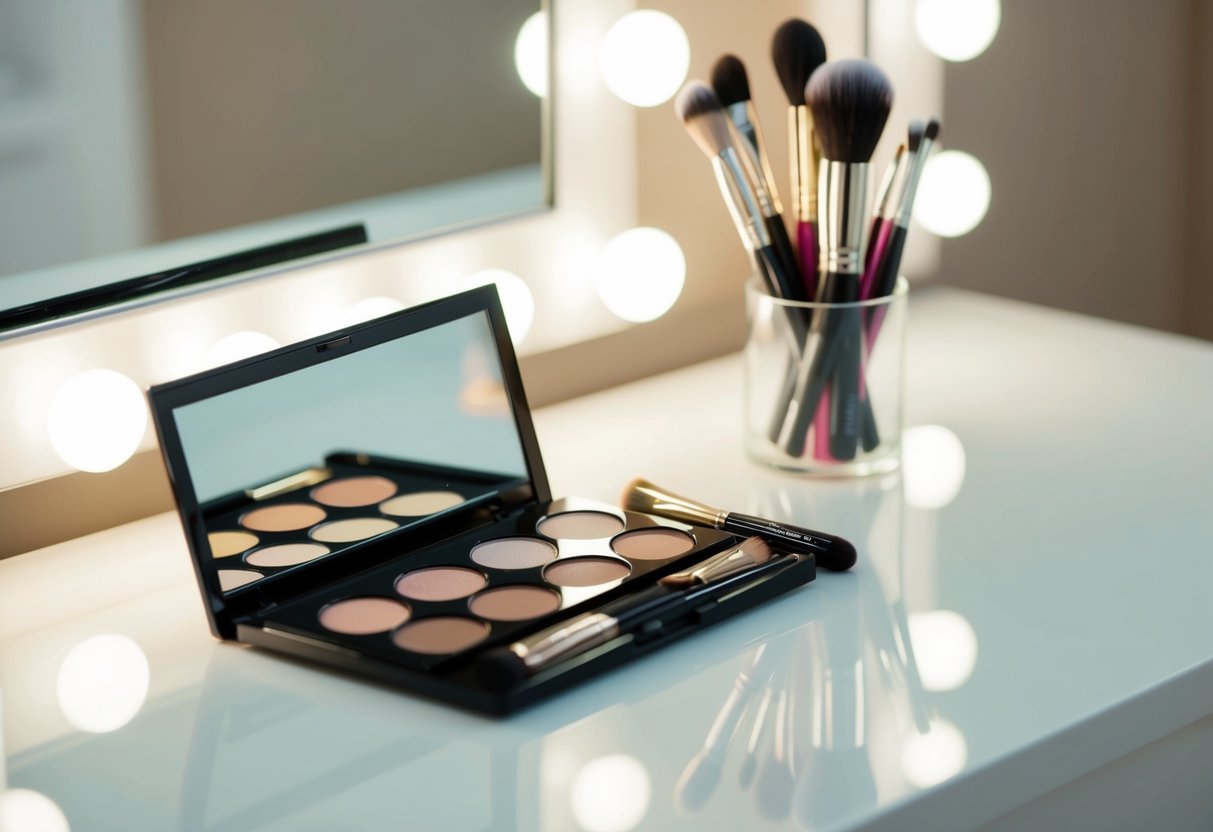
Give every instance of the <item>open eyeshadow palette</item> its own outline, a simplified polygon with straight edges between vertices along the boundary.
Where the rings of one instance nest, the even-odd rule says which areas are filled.
[[[484,683],[476,662],[489,652],[652,588],[658,579],[738,546],[733,535],[574,498],[553,500],[495,289],[488,286],[150,390],[153,414],[211,626],[217,637],[249,643],[384,680],[454,704],[497,714],[513,710],[813,579],[813,557],[789,558],[789,568],[777,570],[645,638],[629,633],[504,686]]]

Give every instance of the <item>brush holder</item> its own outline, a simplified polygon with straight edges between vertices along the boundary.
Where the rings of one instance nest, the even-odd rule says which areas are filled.
[[[891,472],[899,466],[903,417],[904,343],[908,283],[903,276],[889,296],[853,303],[835,304],[793,301],[772,297],[758,278],[751,278],[746,287],[748,333],[745,354],[745,439],[747,454],[756,461],[787,471],[824,476],[861,476]]]

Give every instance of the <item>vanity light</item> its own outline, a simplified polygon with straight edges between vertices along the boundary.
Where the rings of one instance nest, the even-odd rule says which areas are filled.
[[[514,52],[515,65],[520,78],[529,91],[541,98],[546,97],[548,92],[548,59],[549,51],[547,14],[540,10],[531,15],[521,26],[515,41]]]
[[[930,788],[958,774],[967,762],[967,744],[963,734],[955,724],[943,719],[931,719],[928,733],[911,735],[902,747],[901,760],[902,773],[908,783],[920,788]]]
[[[961,151],[947,150],[929,159],[924,170],[918,195],[913,209],[914,217],[928,231],[943,237],[956,237],[967,233],[977,226],[987,213],[991,196],[991,184],[989,176],[984,167],[975,157]]]
[[[905,502],[914,508],[935,510],[947,507],[956,497],[964,484],[966,460],[963,444],[954,432],[942,425],[918,425],[905,429],[902,440],[902,464]]]
[[[466,280],[466,288],[469,289],[493,283],[497,286],[512,341],[516,346],[523,341],[531,328],[534,316],[534,299],[531,290],[519,276],[509,271],[494,268],[483,270],[472,275]]]
[[[273,350],[281,346],[279,342],[270,336],[256,331],[239,331],[226,336],[214,344],[204,357],[202,369],[209,369]]]
[[[956,690],[972,676],[978,653],[978,643],[974,630],[966,618],[955,611],[940,609],[908,615],[908,628],[919,672],[924,688],[929,691],[939,692]]]
[[[996,35],[1000,24],[1001,12],[999,0],[917,0],[915,8],[915,26],[920,40],[932,52],[943,59],[956,62],[971,60],[986,50]]]
[[[53,399],[48,415],[47,430],[51,444],[57,455],[67,464],[81,471],[102,472],[114,469],[129,459],[136,450],[145,433],[148,416],[143,393],[135,382],[123,374],[107,369],[93,369],[80,374],[66,382]]]
[[[372,296],[357,302],[349,307],[342,316],[342,325],[348,326],[364,322],[405,309],[404,304],[394,298],[386,296]]]
[[[30,789],[20,788],[6,790],[0,787],[0,830],[7,832],[69,832],[70,826],[61,808],[53,801],[41,793]]]
[[[613,93],[628,103],[641,107],[652,107],[663,103],[673,96],[685,81],[690,61],[690,46],[685,32],[678,22],[668,14],[654,10],[637,10],[624,15],[609,28],[601,44],[599,52],[599,65],[604,82]]]
[[[682,249],[671,235],[659,228],[641,227],[622,232],[609,241],[597,259],[594,274],[594,286],[600,298],[610,311],[622,319],[633,322],[651,321],[665,314],[679,297],[685,282],[686,262]]]
[[[58,675],[57,692],[60,708],[69,723],[78,730],[94,733],[108,733],[124,726],[137,714],[145,702],[149,688],[150,674],[147,658],[137,642],[125,635],[105,634],[90,637],[76,645],[64,659]]]
[[[573,782],[571,793],[571,807],[574,818],[578,825],[587,832],[628,832],[640,824],[648,810],[651,797],[651,785],[648,771],[640,761],[629,755],[617,754],[598,758],[589,762],[580,769]]]

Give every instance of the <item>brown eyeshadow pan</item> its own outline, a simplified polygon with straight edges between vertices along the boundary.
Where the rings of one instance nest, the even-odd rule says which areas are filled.
[[[344,478],[330,481],[313,488],[310,494],[312,499],[324,505],[334,507],[360,507],[382,502],[396,493],[397,487],[393,481],[381,476],[361,476]]]
[[[625,524],[623,520],[616,516],[607,512],[586,510],[557,513],[544,518],[537,524],[537,531],[550,538],[583,540],[607,538],[623,530]]]
[[[436,566],[416,570],[400,576],[397,580],[395,586],[398,593],[409,599],[423,601],[448,601],[466,597],[484,588],[487,584],[487,578],[481,573],[475,570],[463,567]]]
[[[469,601],[469,609],[482,618],[494,621],[521,621],[539,617],[559,609],[561,602],[560,594],[551,590],[540,587],[517,585],[499,587],[479,593]]]
[[[663,528],[647,528],[626,532],[615,537],[611,542],[611,548],[617,554],[635,560],[661,560],[685,554],[694,548],[695,542],[692,536],[679,530],[661,527]]]
[[[400,648],[411,652],[433,655],[459,652],[478,643],[488,636],[490,628],[486,623],[469,618],[453,616],[441,616],[414,621],[400,628],[392,634],[392,641]]]
[[[411,613],[410,608],[402,602],[382,597],[367,596],[346,599],[328,604],[320,610],[319,621],[322,626],[331,631],[351,635],[365,635],[390,631],[409,620]]]
[[[557,586],[568,587],[584,587],[595,586],[624,579],[631,573],[631,567],[626,562],[607,557],[586,556],[561,559],[550,564],[545,569],[543,575],[548,582]]]
[[[255,509],[244,514],[239,521],[243,527],[257,531],[272,532],[294,531],[307,528],[325,519],[327,513],[317,505],[299,503],[287,503]]]

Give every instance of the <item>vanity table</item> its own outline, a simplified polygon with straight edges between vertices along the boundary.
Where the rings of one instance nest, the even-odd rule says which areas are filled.
[[[621,832],[632,829],[1005,830],[1053,828],[1209,828],[1213,799],[1205,790],[1213,744],[1213,512],[1213,446],[1203,434],[1213,418],[1213,346],[1173,336],[944,288],[929,288],[912,296],[908,334],[905,468],[901,474],[864,480],[810,481],[755,465],[741,451],[741,356],[721,358],[534,412],[553,491],[614,502],[623,483],[638,475],[711,504],[835,532],[857,543],[861,561],[850,574],[821,573],[813,584],[510,718],[493,721],[255,650],[215,642],[208,633],[177,517],[164,514],[0,562],[0,687],[7,786],[37,791],[58,805],[73,830],[531,829]]]

